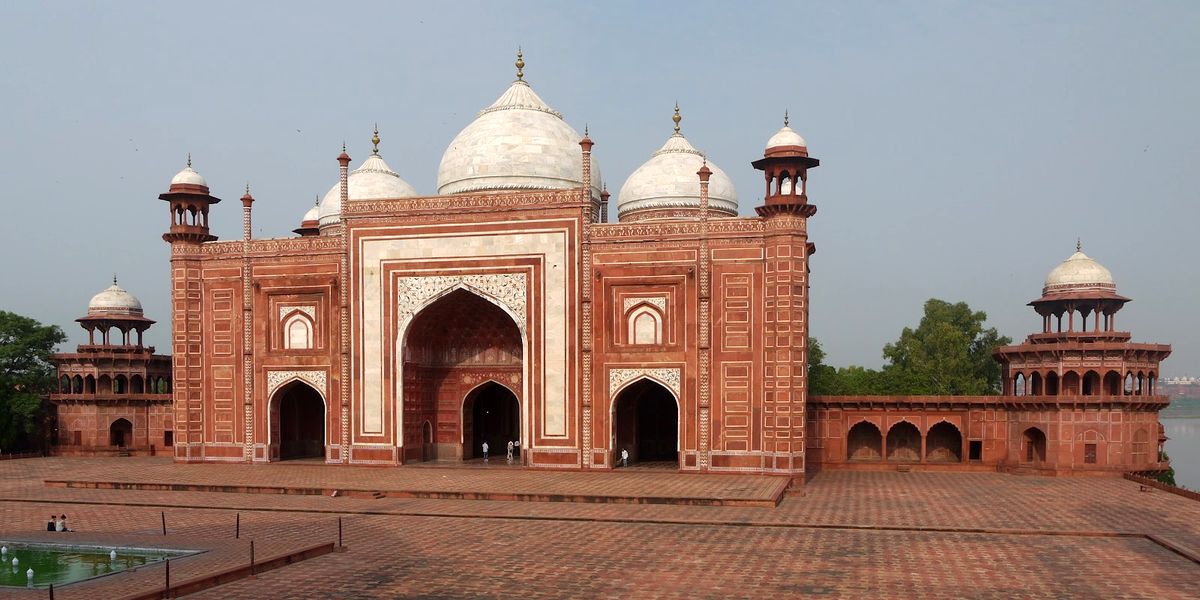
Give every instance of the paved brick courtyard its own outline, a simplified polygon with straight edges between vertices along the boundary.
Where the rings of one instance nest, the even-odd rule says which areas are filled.
[[[44,479],[142,479],[263,481],[289,485],[378,487],[380,478],[413,486],[498,485],[492,474],[454,469],[355,469],[289,465],[252,466],[174,465],[153,458],[55,459],[0,461],[0,535],[7,539],[41,527],[48,512],[67,512],[80,536],[111,535],[225,550],[221,561],[232,561],[248,539],[278,551],[336,539],[337,517],[343,517],[347,551],[320,556],[190,596],[200,598],[584,597],[725,597],[1046,598],[1200,598],[1200,565],[1145,536],[1155,535],[1185,552],[1200,550],[1200,503],[1161,492],[1142,493],[1136,484],[1118,479],[1024,477],[984,473],[822,473],[808,484],[805,497],[788,496],[775,508],[681,505],[331,497],[207,492],[52,488],[42,484]],[[643,472],[611,475],[624,494],[662,486],[720,493],[721,485],[747,486],[736,478]],[[578,488],[578,473],[515,471],[500,474],[546,493]],[[148,566],[137,578],[111,578],[113,590],[153,589],[161,573]],[[57,589],[58,598],[120,597],[96,593],[91,583]],[[45,598],[45,593],[19,590],[0,597]],[[167,513],[169,536],[159,535],[161,511]],[[237,512],[241,512],[241,540],[232,540]]]

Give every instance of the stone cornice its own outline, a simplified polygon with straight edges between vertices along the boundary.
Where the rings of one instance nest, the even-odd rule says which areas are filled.
[[[1071,396],[1025,396],[992,395],[988,396],[810,396],[808,401],[809,409],[875,410],[888,409],[924,410],[937,409],[947,410],[971,408],[1000,408],[1010,410],[1030,410],[1072,408],[1108,409],[1121,408],[1136,410],[1160,410],[1169,404],[1168,396],[1111,396],[1107,395]]]

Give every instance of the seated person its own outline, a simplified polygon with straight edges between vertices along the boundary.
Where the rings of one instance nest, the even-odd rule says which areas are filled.
[[[46,531],[53,532],[57,531],[56,526],[56,516],[52,514],[46,525]]]

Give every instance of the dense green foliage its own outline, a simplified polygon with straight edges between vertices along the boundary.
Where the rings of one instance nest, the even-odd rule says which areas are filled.
[[[982,395],[999,393],[1002,387],[1000,365],[990,356],[997,347],[1011,343],[1011,338],[999,335],[995,328],[985,328],[986,313],[973,310],[964,302],[952,303],[930,298],[924,305],[924,315],[916,328],[905,327],[896,342],[885,345],[882,356],[889,362],[880,370],[854,366],[836,368],[823,364],[824,354],[817,340],[811,338],[808,359],[810,379],[810,392],[814,395]]]
[[[39,448],[42,442],[42,427],[46,413],[46,396],[55,386],[55,369],[50,359],[56,345],[65,341],[66,337],[58,326],[45,326],[35,320],[5,311],[0,311],[0,451],[7,452],[27,451]]]

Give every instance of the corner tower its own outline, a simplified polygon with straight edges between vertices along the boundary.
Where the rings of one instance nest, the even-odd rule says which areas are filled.
[[[810,157],[804,139],[789,127],[785,112],[784,127],[769,139],[763,158],[752,162],[753,167],[764,172],[767,184],[767,193],[762,206],[755,209],[764,222],[764,352],[763,405],[764,419],[763,448],[773,459],[767,470],[788,474],[802,485],[805,465],[805,415],[808,387],[806,360],[808,332],[808,256],[816,250],[807,238],[807,219],[815,214],[816,206],[808,203],[806,192],[807,170],[819,165],[819,160]]]

